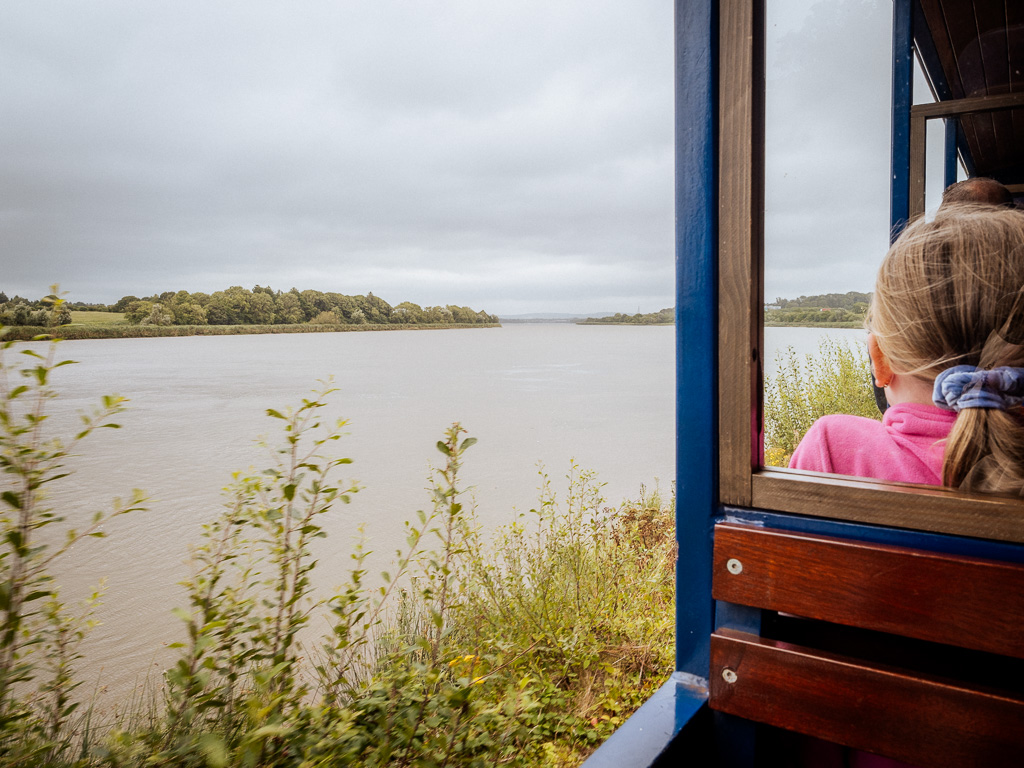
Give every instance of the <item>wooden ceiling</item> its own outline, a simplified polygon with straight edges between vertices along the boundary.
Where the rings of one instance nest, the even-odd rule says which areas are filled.
[[[922,60],[940,100],[988,96],[1024,92],[1024,0],[918,0],[915,37]],[[1024,183],[1024,108],[1014,108],[986,114],[967,115],[961,118],[960,147],[972,175],[993,177],[1007,184]]]

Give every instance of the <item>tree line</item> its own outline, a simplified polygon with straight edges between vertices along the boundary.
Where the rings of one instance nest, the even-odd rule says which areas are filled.
[[[610,316],[598,318],[588,318],[580,322],[580,324],[638,324],[642,325],[669,324],[674,323],[675,309],[671,307],[652,313],[638,313],[633,315],[620,313]]]
[[[765,306],[765,325],[840,325],[850,327],[858,327],[863,324],[872,294],[852,291],[844,294],[827,294],[804,296],[794,299],[776,298],[775,303]]]
[[[776,298],[774,304],[780,309],[811,308],[822,308],[843,309],[862,312],[870,302],[871,293],[866,293],[851,291],[844,294],[833,293],[807,296],[802,295],[795,299]]]
[[[52,324],[55,315],[57,324],[64,325],[71,323],[72,319],[69,306],[65,303],[61,303],[56,306],[45,298],[35,301],[31,301],[17,295],[10,299],[0,290],[0,326],[47,326]]]
[[[489,324],[499,322],[495,315],[455,305],[422,307],[412,302],[403,302],[395,306],[371,293],[351,296],[333,292],[293,289],[282,291],[257,285],[251,290],[237,285],[211,294],[169,291],[144,297],[128,295],[109,305],[69,302],[61,305],[69,323],[71,319],[69,310],[121,312],[129,323],[152,325],[241,325],[308,324],[331,325],[384,324]],[[0,293],[0,323],[8,325],[48,325],[48,309],[39,302],[30,302],[20,297],[9,300]]]

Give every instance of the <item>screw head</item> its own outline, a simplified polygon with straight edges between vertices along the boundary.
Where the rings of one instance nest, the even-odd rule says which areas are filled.
[[[742,572],[743,568],[742,562],[734,558],[732,558],[727,561],[726,567],[730,574],[737,575]]]
[[[736,683],[738,679],[736,672],[732,669],[727,667],[723,669],[722,673],[722,677],[726,683],[731,684],[729,685]]]

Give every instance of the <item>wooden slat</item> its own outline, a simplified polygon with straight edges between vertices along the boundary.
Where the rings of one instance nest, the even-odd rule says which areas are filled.
[[[1024,701],[1013,695],[964,687],[941,679],[908,674],[897,669],[861,663],[855,660],[723,629],[711,636],[710,701],[712,709],[898,759],[915,765],[960,768],[1019,765],[1024,747]],[[735,674],[735,682],[729,683],[723,673],[727,669]]]
[[[1010,109],[1024,106],[1024,93],[1015,93],[989,97],[977,97],[920,104],[912,106],[912,113],[928,118],[943,117],[989,111]]]
[[[719,212],[719,452],[720,498],[725,504],[750,505],[750,476],[760,460],[752,431],[757,429],[757,398],[760,391],[760,328],[763,321],[763,147],[764,141],[763,0],[723,0],[720,11]]]
[[[990,495],[970,494],[938,487],[891,483],[791,470],[765,469],[752,477],[753,507],[820,517],[997,540],[1024,543],[1024,500]]]
[[[925,23],[931,32],[934,47],[952,94],[953,98],[962,98],[964,94],[963,88],[956,65],[955,53],[950,40],[943,11],[941,0],[920,0],[920,4]]]
[[[990,94],[1008,93],[1011,66],[1007,32],[1007,22],[1004,3],[982,2],[975,4],[975,12],[979,34],[978,44],[985,76],[985,93]],[[1014,122],[1011,114],[999,111],[990,115],[993,130],[995,151],[993,160],[999,169],[1013,163],[1016,152],[1014,144]]]
[[[715,527],[712,595],[716,599],[846,625],[1024,659],[1024,565],[925,552],[918,550],[724,523]],[[726,566],[731,559],[743,564],[740,573],[731,573]]]

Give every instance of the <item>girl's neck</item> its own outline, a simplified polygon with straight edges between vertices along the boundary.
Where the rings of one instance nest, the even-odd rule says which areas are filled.
[[[885,389],[886,397],[890,405],[895,405],[903,403],[933,404],[932,395],[934,380],[928,380],[912,375],[894,373],[889,384]]]

